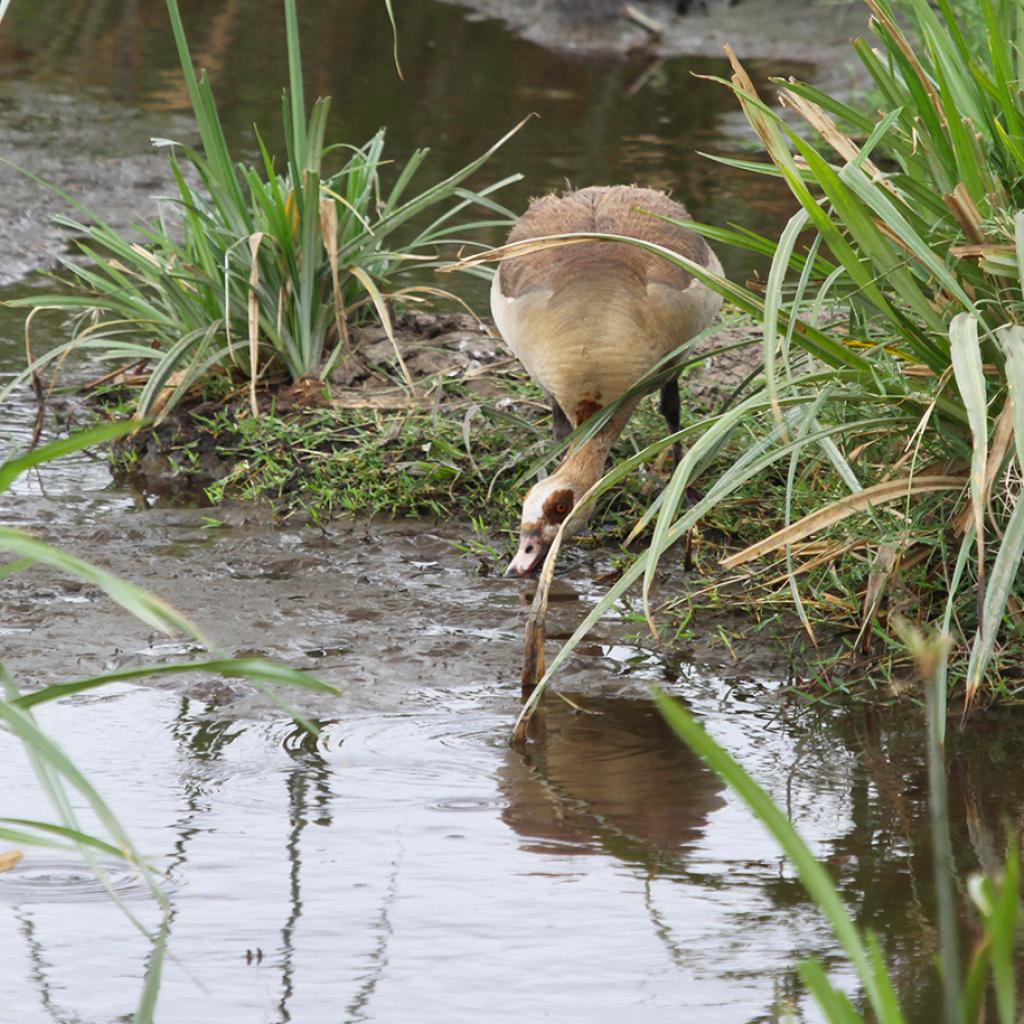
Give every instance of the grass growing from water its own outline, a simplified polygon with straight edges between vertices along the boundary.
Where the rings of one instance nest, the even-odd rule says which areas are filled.
[[[401,167],[384,158],[384,130],[362,145],[329,145],[325,138],[330,99],[318,98],[307,116],[295,0],[283,0],[290,83],[282,101],[287,157],[280,168],[255,129],[263,163],[254,167],[232,159],[205,71],[196,74],[176,0],[166,1],[201,148],[162,139],[178,195],[160,202],[155,216],[128,234],[118,232],[66,194],[52,189],[80,210],[85,220],[58,215],[56,222],[75,232],[79,253],[89,261],[62,259],[73,290],[11,301],[12,306],[62,309],[77,316],[72,340],[37,359],[29,371],[36,372],[77,349],[97,351],[101,357],[125,364],[143,361],[149,376],[136,401],[139,416],[162,415],[199,381],[226,368],[251,383],[252,406],[258,381],[283,370],[295,381],[314,374],[322,379],[349,354],[349,327],[374,314],[390,332],[389,302],[438,290],[400,279],[406,271],[435,264],[439,246],[472,245],[475,230],[508,224],[512,216],[491,195],[520,176],[514,175],[472,191],[465,184],[502,142],[445,179],[417,192],[413,186],[429,151],[417,149]],[[0,399],[25,377],[0,390]]]

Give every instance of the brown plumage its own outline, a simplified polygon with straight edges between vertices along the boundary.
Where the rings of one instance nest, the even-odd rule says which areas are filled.
[[[696,262],[706,264],[711,250],[700,235],[640,211],[678,219],[690,219],[684,207],[660,191],[621,186],[617,187],[591,187],[561,197],[550,195],[534,200],[509,233],[509,244],[544,235],[577,232],[605,232],[640,238],[668,248]],[[502,263],[499,269],[502,295],[515,298],[536,290],[573,288],[581,275],[591,279],[606,274],[627,275],[640,285],[655,282],[683,290],[694,280],[686,270],[649,251],[628,244],[595,242],[578,244],[570,250],[552,249]]]
[[[627,243],[585,242],[508,259],[501,264],[491,291],[492,314],[506,342],[536,382],[551,396],[556,436],[563,437],[625,392],[666,355],[709,325],[721,305],[720,297],[686,271],[663,257]],[[629,186],[586,188],[560,197],[551,195],[533,201],[509,234],[509,243],[555,234],[594,231],[628,236],[659,244],[720,275],[717,257],[698,234],[681,225],[649,216],[645,211],[683,221],[690,219],[685,209],[660,191]],[[524,501],[520,548],[508,571],[524,575],[539,565],[558,528],[576,502],[601,477],[608,452],[637,405],[627,402],[595,437],[570,453],[552,475],[533,487]],[[662,387],[661,408],[672,430],[679,429],[679,387],[674,377]],[[568,529],[580,529],[587,517],[579,516]]]

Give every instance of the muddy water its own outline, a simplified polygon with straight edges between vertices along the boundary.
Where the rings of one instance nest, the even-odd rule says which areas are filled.
[[[334,523],[328,531],[274,527],[259,509],[148,509],[110,485],[105,465],[84,454],[25,478],[0,507],[0,521],[28,528],[173,600],[229,653],[259,652],[311,670],[342,689],[340,699],[291,697],[322,729],[315,742],[242,682],[199,678],[112,688],[45,708],[40,715],[122,816],[139,845],[165,868],[174,917],[158,1019],[161,1023],[527,1021],[756,1022],[776,1020],[789,1004],[803,1021],[819,1019],[801,994],[793,964],[809,954],[825,959],[842,985],[857,993],[828,932],[772,844],[730,794],[664,731],[647,700],[653,682],[684,699],[783,805],[830,867],[858,921],[878,934],[914,1021],[936,1020],[929,851],[919,721],[813,710],[784,698],[775,665],[743,652],[744,673],[693,665],[676,668],[631,643],[632,622],[608,619],[565,668],[560,689],[580,710],[553,699],[545,742],[518,756],[504,743],[515,712],[524,589],[456,548],[470,538],[465,527],[421,522]],[[730,176],[679,156],[679,138],[722,149],[729,118],[711,93],[694,93],[687,62],[656,67],[558,60],[446,8],[412,4],[406,18],[406,88],[392,82],[377,3],[318,4],[319,25],[306,25],[311,86],[342,98],[336,126],[363,136],[386,119],[398,147],[433,141],[445,170],[482,146],[529,104],[544,110],[543,133],[521,137],[501,167],[528,169],[527,191],[540,191],[564,175],[673,182],[702,217],[723,221],[735,213],[738,187]],[[1,36],[0,135],[19,155],[76,178],[115,219],[127,219],[158,173],[142,149],[119,146],[137,131],[177,125],[182,102],[158,5],[15,3]],[[130,1015],[145,966],[146,945],[77,863],[33,850],[16,870],[0,875],[0,1024],[111,1024]],[[24,687],[189,654],[187,646],[134,625],[88,587],[38,569],[0,585],[0,642],[7,667]],[[212,68],[236,137],[277,103],[276,25],[252,3],[183,4],[201,59]],[[1003,822],[1020,823],[1021,799],[1006,786],[1024,751],[1014,723],[980,721],[955,758],[951,784],[960,877],[999,856]],[[16,199],[4,189],[0,203],[13,203],[0,268],[10,281],[64,244],[41,227],[48,203]],[[598,595],[603,561],[579,558],[560,580],[551,632],[568,632]],[[0,815],[47,815],[18,747],[0,738]],[[31,434],[32,404],[20,395],[3,408],[3,441],[17,447]],[[0,373],[21,360],[21,322],[0,310]],[[147,923],[155,920],[136,877],[114,866],[113,887]],[[741,213],[771,221],[779,207],[744,190]],[[59,324],[39,322],[38,345],[60,339]],[[79,133],[66,153],[56,145],[72,128]]]
[[[561,689],[582,711],[552,700],[546,740],[521,757],[504,743],[516,708],[516,673],[524,595],[520,583],[479,574],[479,561],[455,550],[463,531],[428,523],[338,523],[330,531],[273,529],[252,508],[226,508],[215,526],[201,510],[134,510],[130,497],[99,489],[69,494],[44,477],[45,498],[30,483],[4,506],[3,521],[32,528],[176,601],[230,653],[259,652],[311,670],[342,688],[342,698],[292,698],[323,730],[314,742],[244,684],[205,679],[113,688],[49,707],[41,716],[128,823],[138,843],[166,869],[175,913],[160,1021],[642,1020],[765,1021],[787,1000],[803,1006],[791,965],[808,954],[835,961],[834,942],[768,838],[721,785],[666,733],[646,698],[654,682],[681,697],[780,801],[831,868],[858,919],[878,932],[917,1021],[934,1019],[932,908],[920,731],[913,722],[877,724],[869,716],[817,714],[781,699],[775,679],[715,675],[692,666],[678,674],[628,641],[628,624],[604,623],[562,674]],[[75,863],[33,851],[18,870],[0,876],[0,965],[10,1023],[119,1020],[129,1011],[145,962],[145,945]],[[184,655],[188,648],[132,624],[90,589],[40,570],[4,584],[0,617],[7,667],[26,685]],[[993,727],[960,754],[952,781],[957,845],[964,873],[999,852],[1003,817],[1021,818],[1018,798],[998,782],[1022,754],[1019,735]],[[4,815],[42,814],[31,772],[9,741],[1,755]],[[597,594],[588,563],[560,580],[553,632],[570,628]],[[115,870],[119,894],[142,897],[139,882]]]

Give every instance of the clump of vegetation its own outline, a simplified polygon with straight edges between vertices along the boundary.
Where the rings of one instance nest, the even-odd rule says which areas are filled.
[[[1017,502],[1024,459],[1024,294],[1024,114],[1020,102],[1024,25],[1019,6],[1009,0],[981,0],[981,18],[963,26],[951,4],[911,0],[904,6],[912,27],[908,36],[887,0],[867,0],[881,53],[859,39],[854,48],[887,104],[874,116],[801,83],[786,83],[780,98],[818,134],[824,154],[763,104],[737,60],[731,85],[773,162],[760,170],[782,176],[801,205],[777,246],[766,293],[765,340],[766,385],[778,426],[794,438],[828,422],[838,425],[837,445],[799,444],[790,456],[794,479],[829,463],[849,493],[725,561],[728,569],[775,551],[786,551],[790,580],[794,579],[793,547],[836,525],[833,543],[860,540],[869,553],[862,605],[865,629],[880,607],[884,588],[901,576],[901,567],[928,566],[915,617],[959,630],[962,648],[970,648],[964,689],[969,703],[991,663],[1003,616],[1016,616],[1015,579],[1024,549],[1024,505]],[[831,332],[840,348],[824,353],[805,345],[795,323],[802,312],[823,307],[840,301],[850,314],[842,329]],[[882,412],[891,421],[885,431],[861,422],[866,410]],[[808,228],[815,234],[806,256],[796,254],[797,237]],[[782,403],[798,402],[804,411],[788,418]],[[800,348],[818,357],[811,366],[797,356]],[[848,517],[866,516],[855,533]]]
[[[448,178],[417,193],[411,186],[428,153],[418,149],[384,186],[384,131],[362,146],[327,146],[324,139],[330,100],[319,98],[306,118],[295,0],[284,0],[290,83],[283,100],[286,165],[279,169],[257,130],[262,166],[250,167],[231,158],[206,72],[196,76],[176,0],[166,0],[202,150],[164,140],[178,194],[162,202],[154,220],[137,226],[137,239],[122,235],[66,195],[90,223],[61,215],[55,220],[75,233],[78,249],[89,261],[62,260],[75,290],[13,301],[11,305],[60,308],[78,316],[72,340],[36,360],[31,373],[77,349],[88,349],[124,364],[142,363],[150,368],[137,402],[137,415],[165,414],[192,386],[225,365],[252,382],[253,399],[257,382],[284,373],[293,381],[315,374],[322,379],[349,353],[348,328],[374,312],[390,331],[389,302],[436,289],[414,284],[395,288],[395,275],[434,264],[438,244],[471,244],[465,233],[510,222],[512,216],[490,196],[520,176],[511,176],[473,192],[463,184],[504,140]],[[478,214],[472,223],[463,219],[470,209]]]
[[[546,672],[548,680],[580,637],[641,577],[646,607],[659,561],[701,518],[735,500],[752,481],[783,476],[780,530],[722,561],[744,583],[769,578],[790,595],[812,641],[816,624],[838,611],[863,640],[878,632],[891,659],[886,602],[901,591],[904,614],[954,635],[953,670],[969,704],[988,674],[990,695],[1000,695],[999,671],[1020,661],[1012,643],[998,650],[996,638],[1014,638],[1024,606],[1017,580],[1024,544],[1024,342],[1024,116],[1019,94],[1024,76],[1024,17],[1014,0],[981,0],[979,17],[964,26],[949,1],[907,0],[899,18],[889,0],[866,0],[879,49],[860,39],[853,46],[887,105],[877,114],[795,81],[779,82],[781,101],[806,122],[800,130],[764,102],[734,55],[732,88],[771,161],[729,161],[784,180],[801,206],[775,244],[768,282],[760,292],[714,277],[695,264],[646,243],[763,321],[764,375],[727,410],[681,432],[691,447],[671,482],[643,519],[651,528],[649,545],[595,609]],[[762,251],[766,241],[741,231],[697,226],[711,238]],[[741,438],[741,453],[723,472],[716,458]],[[687,506],[683,496],[700,476],[705,495]]]
[[[320,523],[341,514],[455,517],[485,522],[492,539],[516,530],[526,478],[558,457],[559,447],[552,441],[547,411],[524,376],[508,366],[488,368],[483,393],[472,386],[481,379],[433,377],[417,381],[430,398],[414,402],[398,390],[360,402],[358,394],[346,390],[335,401],[326,386],[290,405],[288,391],[261,393],[260,416],[252,416],[244,399],[223,395],[185,404],[158,426],[119,441],[114,450],[114,471],[144,491],[171,491],[187,500],[201,490],[213,505],[232,498],[270,502],[282,520],[298,515]],[[625,538],[665,476],[665,465],[633,474],[604,506],[593,528],[605,538]],[[621,455],[635,455],[661,427],[653,403],[646,403],[618,442]],[[116,391],[99,399],[115,411]]]

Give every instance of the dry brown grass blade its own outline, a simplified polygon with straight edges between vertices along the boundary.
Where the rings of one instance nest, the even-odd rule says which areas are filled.
[[[984,230],[982,216],[963,182],[959,182],[951,193],[944,194],[942,198],[944,203],[951,211],[965,233],[971,244],[975,246],[982,246],[986,244],[987,240]]]
[[[331,272],[332,286],[335,304],[335,323],[340,345],[345,356],[350,354],[351,346],[347,320],[347,312],[344,305],[340,283],[337,204],[333,198],[325,198],[320,200],[320,223],[325,249],[327,253]]]
[[[1014,433],[1013,410],[1010,402],[1006,402],[996,423],[985,471],[984,498],[990,521],[994,528],[998,529],[991,508],[993,489],[1010,447],[1014,442]],[[973,509],[968,505],[955,520],[956,531],[961,535],[966,532],[973,519]]]
[[[16,848],[14,849],[0,852],[0,873],[11,870],[19,863],[23,856],[22,850]]]
[[[760,140],[763,147],[776,165],[782,167],[787,163],[792,163],[794,159],[789,149],[782,141],[777,127],[772,119],[764,114],[762,107],[765,105],[752,80],[730,45],[726,43],[723,48],[733,70],[733,74],[731,80],[734,92],[748,121],[753,127]]]
[[[899,551],[895,545],[880,545],[869,573],[862,608],[862,623],[854,647],[861,649],[862,653],[866,653],[866,644],[870,627],[878,612],[887,586],[895,571]]]
[[[862,151],[851,138],[843,132],[825,110],[811,100],[785,89],[780,92],[780,103],[792,109],[801,115],[845,161],[854,161]],[[905,197],[870,159],[864,159],[861,163],[861,169],[871,178],[872,182],[883,187],[902,204],[905,204]]]
[[[553,248],[595,241],[590,235],[573,235],[567,234],[555,238],[511,243],[465,257],[453,263],[438,268],[438,273],[447,273],[464,270],[491,262],[496,262]]]
[[[851,551],[867,546],[865,541],[859,539],[851,541],[827,544],[818,554],[792,569],[792,573],[786,572],[764,581],[761,585],[766,588],[772,588],[786,582],[792,576],[802,575],[834,560]],[[794,554],[801,555],[808,553],[807,549],[821,547],[815,543],[814,545],[794,545]]]
[[[186,377],[186,371],[182,370],[176,370],[168,376],[167,380],[152,403],[151,411],[151,415],[158,417],[166,406],[177,388]]]
[[[663,35],[665,25],[653,18],[645,12],[628,3],[623,5],[622,12],[626,17],[648,32],[655,37]]]
[[[415,285],[387,293],[392,300],[400,300],[425,301],[419,296],[425,296],[429,298],[438,298],[458,305],[473,318],[479,328],[490,336],[493,336],[493,332],[477,313],[464,299],[450,291],[425,285]]]
[[[247,302],[248,323],[249,383],[250,410],[254,418],[259,418],[259,410],[256,393],[256,386],[259,373],[258,361],[259,353],[258,347],[259,335],[259,308],[257,292],[259,284],[259,273],[258,254],[264,233],[256,232],[249,237],[251,264]]]
[[[395,337],[392,321],[384,296],[366,270],[356,265],[350,265],[345,269],[360,281],[369,296],[392,347],[407,386],[411,394],[416,398],[417,390],[414,381],[405,363]]]
[[[1011,244],[990,243],[976,244],[952,246],[949,250],[950,254],[959,258],[982,257],[999,254],[1008,254],[1016,252],[1016,246]]]
[[[919,256],[901,235],[884,221],[879,218],[873,218],[873,223],[876,228],[900,249],[908,258],[920,263]]]
[[[334,407],[352,409],[405,410],[421,409],[423,404],[419,399],[401,391],[394,391],[377,394],[368,394],[364,392],[339,392],[332,393],[330,404]]]
[[[920,474],[914,477],[880,483],[838,500],[804,517],[800,521],[719,562],[723,568],[730,569],[771,552],[782,546],[795,543],[843,520],[851,515],[874,506],[900,500],[910,495],[942,490],[958,490],[965,486],[967,479],[961,476],[929,476]]]

